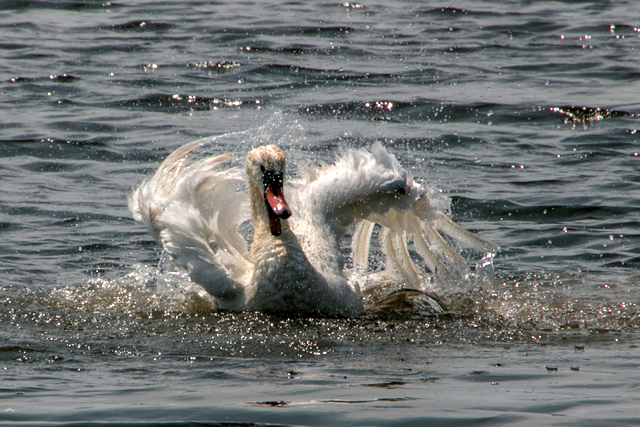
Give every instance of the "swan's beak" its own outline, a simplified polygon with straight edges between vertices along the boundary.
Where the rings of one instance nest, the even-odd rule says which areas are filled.
[[[288,219],[291,215],[291,211],[282,192],[282,178],[280,174],[279,179],[265,179],[265,183],[264,196],[266,203],[269,216],[270,228],[272,235],[279,236],[282,231],[280,219]]]

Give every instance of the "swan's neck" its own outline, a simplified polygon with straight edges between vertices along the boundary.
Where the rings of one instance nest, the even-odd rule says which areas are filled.
[[[253,280],[253,284],[266,284],[273,285],[278,287],[287,283],[293,283],[300,280],[308,280],[311,276],[315,277],[317,273],[308,260],[297,238],[290,228],[287,219],[281,219],[281,234],[276,236],[272,234],[269,222],[269,218],[265,205],[264,197],[260,191],[254,187],[250,194],[252,219],[254,227],[253,241],[251,245],[251,258],[255,266]]]
[[[265,261],[276,262],[284,261],[293,257],[305,256],[295,236],[286,223],[282,224],[282,234],[279,236],[272,235],[268,226],[256,226],[254,230],[254,235],[251,247],[251,256],[254,263],[258,264]]]
[[[270,235],[269,217],[267,212],[263,193],[254,185],[250,185],[248,190],[250,203],[252,222],[254,229],[254,242],[263,236]],[[285,223],[283,227],[288,229],[285,221],[280,221]]]

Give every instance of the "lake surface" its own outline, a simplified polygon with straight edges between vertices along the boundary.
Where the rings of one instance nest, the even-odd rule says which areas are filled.
[[[640,2],[620,1],[353,2],[7,1],[0,5],[0,424],[47,425],[416,425],[640,425],[640,318],[637,305],[640,299],[640,143]],[[491,273],[474,285],[460,284],[440,292],[450,312],[439,317],[395,312],[347,320],[277,318],[255,313],[215,313],[201,289],[178,274],[161,270],[161,248],[127,210],[127,195],[174,149],[192,140],[218,135],[213,151],[245,154],[251,145],[276,142],[287,151],[291,165],[328,161],[343,147],[365,147],[380,140],[423,185],[449,198],[452,219],[501,246]]]

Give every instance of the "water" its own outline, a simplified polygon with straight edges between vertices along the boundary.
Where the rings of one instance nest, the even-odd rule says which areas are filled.
[[[0,301],[0,423],[20,421],[27,425],[104,423],[238,425],[457,425],[508,424],[567,425],[638,424],[639,264],[638,100],[640,3],[568,1],[556,2],[498,1],[421,4],[413,1],[359,2],[195,2],[5,1],[0,4],[0,183]],[[126,208],[126,195],[175,148],[194,139],[248,129],[266,142],[276,141],[286,149],[292,164],[329,159],[340,146],[366,146],[379,139],[420,181],[450,197],[452,218],[502,247],[494,262],[495,277],[480,288],[454,289],[441,295],[452,313],[436,318],[401,311],[349,320],[275,318],[253,313],[214,313],[206,296],[179,275],[159,272],[160,249],[143,227],[132,220]],[[245,152],[247,147],[222,140],[218,152]]]

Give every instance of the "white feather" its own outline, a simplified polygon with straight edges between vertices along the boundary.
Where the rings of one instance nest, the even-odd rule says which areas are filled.
[[[284,153],[271,145],[250,151],[243,170],[228,165],[233,156],[224,155],[199,159],[192,154],[203,142],[195,142],[179,148],[162,163],[155,175],[145,180],[131,195],[129,202],[134,218],[147,224],[154,235],[179,265],[187,269],[192,280],[202,285],[221,308],[237,310],[247,309],[295,315],[354,316],[362,313],[363,305],[357,278],[366,277],[373,229],[376,223],[382,227],[378,237],[386,257],[387,275],[409,289],[427,288],[426,272],[420,270],[410,255],[408,242],[413,242],[413,246],[437,281],[462,280],[471,271],[458,250],[468,248],[485,253],[497,251],[497,247],[462,229],[431,203],[427,194],[378,142],[368,150],[346,150],[332,164],[310,169],[306,177],[283,188],[292,212],[290,219],[280,219],[283,234],[274,237],[270,232],[261,174],[265,167],[284,170]],[[348,228],[356,224],[351,242],[354,270],[345,271],[340,243]],[[254,234],[250,252],[237,227],[251,216]],[[247,179],[248,194],[240,189]]]

